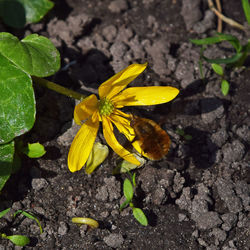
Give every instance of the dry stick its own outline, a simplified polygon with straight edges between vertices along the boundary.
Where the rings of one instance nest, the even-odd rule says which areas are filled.
[[[240,29],[244,31],[245,31],[245,30],[244,26],[233,20],[225,16],[216,9],[213,4],[212,0],[208,0],[208,4],[210,9],[219,17],[225,22],[232,26]]]
[[[218,15],[218,23],[217,30],[220,34],[222,31],[222,20]],[[216,0],[216,6],[219,12],[221,13],[222,11],[220,0]]]

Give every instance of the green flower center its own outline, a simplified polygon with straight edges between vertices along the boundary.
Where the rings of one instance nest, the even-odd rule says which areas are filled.
[[[105,98],[104,98],[99,101],[99,105],[98,106],[100,115],[107,116],[108,116],[112,113],[114,109],[114,105],[113,104],[109,99]]]

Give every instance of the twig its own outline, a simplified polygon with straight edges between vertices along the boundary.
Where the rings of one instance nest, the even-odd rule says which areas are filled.
[[[240,29],[244,31],[245,31],[245,30],[244,26],[233,20],[225,16],[215,8],[212,0],[208,0],[208,4],[210,9],[219,17],[225,22],[232,26]]]
[[[222,20],[218,15],[218,23],[217,30],[220,34],[222,31]],[[222,10],[220,0],[216,0],[216,6],[219,12],[222,13]]]

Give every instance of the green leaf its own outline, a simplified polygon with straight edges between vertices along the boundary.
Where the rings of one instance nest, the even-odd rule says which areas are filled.
[[[43,17],[54,5],[54,3],[48,0],[0,0],[0,15],[3,19],[6,24],[12,27],[17,28],[22,28],[28,23],[36,22],[40,21]]]
[[[0,192],[9,178],[12,172],[12,167],[14,152],[14,141],[11,142],[7,144],[0,145]]]
[[[242,57],[242,53],[238,53],[233,56],[228,58],[223,59],[225,58],[222,58],[210,59],[204,56],[203,57],[204,60],[210,63],[221,64],[231,64],[236,62]]]
[[[135,218],[141,225],[146,226],[148,225],[148,221],[145,215],[141,209],[139,208],[133,208],[133,214]]]
[[[32,128],[35,120],[35,99],[32,84],[31,78],[26,73],[19,69],[3,56],[0,54],[0,96],[0,143],[6,143],[12,140],[16,137],[23,134],[28,131]]]
[[[132,184],[129,179],[126,178],[124,181],[123,185],[123,189],[124,195],[129,202],[132,200],[133,196],[133,188]]]
[[[221,76],[223,76],[224,72],[223,68],[221,68],[223,67],[218,64],[212,63],[211,65],[213,70],[214,70],[215,73]]]
[[[226,96],[228,94],[230,86],[228,82],[228,81],[223,79],[221,83],[221,90],[224,96]]]
[[[33,215],[29,213],[22,210],[18,210],[14,213],[13,217],[14,217],[18,214],[20,213],[27,217],[28,218],[36,221],[40,229],[40,233],[44,233],[43,232],[41,224],[37,218]]]
[[[10,208],[8,208],[0,212],[0,218],[1,218],[10,211]]]
[[[238,52],[240,52],[242,47],[241,46],[239,40],[238,41],[237,37],[227,34],[219,33],[216,34],[218,35],[214,37],[210,37],[202,39],[190,39],[190,43],[191,42],[197,45],[209,45],[217,43],[224,41],[226,41],[230,43],[235,49]]]
[[[23,147],[22,152],[28,156],[30,158],[38,158],[42,156],[46,153],[46,150],[45,150],[43,145],[39,143],[31,143],[33,144],[28,143],[28,144],[24,149]]]
[[[31,75],[42,77],[49,76],[57,72],[60,67],[60,55],[58,51],[50,40],[45,37],[32,34],[19,41],[18,38],[9,33],[3,32],[0,35],[0,54],[1,54],[18,68],[22,70]]]
[[[27,236],[19,235],[14,235],[10,236],[6,236],[6,238],[10,240],[13,243],[18,246],[24,246],[30,243],[30,241],[28,237]]]
[[[250,25],[250,7],[249,0],[242,0],[242,5],[245,15],[246,18],[249,25]]]

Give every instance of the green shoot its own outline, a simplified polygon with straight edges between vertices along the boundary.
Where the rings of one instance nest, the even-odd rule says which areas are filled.
[[[249,0],[242,0],[242,5],[246,19],[249,25],[250,25],[250,7]]]
[[[177,128],[175,132],[177,134],[184,138],[187,142],[188,141],[192,140],[192,136],[188,134],[185,134],[185,131],[183,129]]]
[[[126,199],[125,202],[122,203],[120,207],[120,210],[122,210],[129,205],[130,209],[131,207],[133,212],[134,217],[141,225],[146,226],[148,225],[148,221],[145,215],[141,209],[139,208],[134,207],[134,205],[132,201],[134,196],[134,188],[136,187],[135,172],[132,176],[130,172],[128,172],[129,175],[131,179],[131,182],[127,177],[124,181],[123,186],[123,192]]]
[[[30,241],[28,237],[27,236],[19,235],[14,235],[8,236],[5,234],[0,234],[2,238],[10,240],[12,243],[18,246],[24,246],[30,243]]]
[[[11,241],[14,244],[18,246],[24,246],[30,243],[30,241],[28,237],[23,235],[11,235],[9,236],[4,233],[0,233],[0,237],[4,238],[2,239],[7,239]],[[14,213],[13,217],[15,218],[17,214],[21,213],[22,214],[28,218],[36,221],[37,222],[40,229],[40,233],[44,232],[43,231],[41,225],[39,221],[36,217],[29,213],[22,210],[18,210]],[[10,208],[9,208],[0,212],[0,218],[1,218],[5,215],[10,211]]]
[[[39,227],[41,235],[43,232],[41,224],[37,218],[33,215],[29,213],[22,210],[18,210],[14,213],[13,217],[16,217],[17,214],[22,214],[28,218],[36,221]]]

